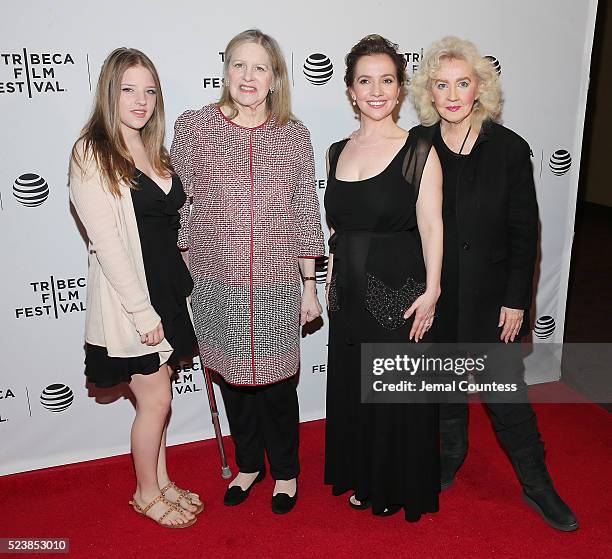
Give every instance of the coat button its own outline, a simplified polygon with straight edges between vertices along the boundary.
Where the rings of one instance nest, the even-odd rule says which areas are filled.
[[[462,244],[462,248],[466,251],[469,250],[470,246],[470,243],[466,241]]]

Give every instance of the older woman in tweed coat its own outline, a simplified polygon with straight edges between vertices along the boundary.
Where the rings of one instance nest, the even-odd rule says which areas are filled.
[[[191,301],[203,366],[223,376],[222,393],[236,449],[236,459],[240,472],[230,484],[224,499],[225,505],[237,505],[246,499],[252,486],[265,476],[264,453],[268,455],[272,476],[276,481],[272,502],[273,512],[290,512],[297,498],[299,416],[296,389],[299,362],[299,326],[321,315],[315,287],[314,258],[325,253],[315,186],[313,153],[308,130],[290,114],[287,69],[276,40],[256,30],[245,31],[232,39],[225,50],[225,86],[219,103],[183,113],[176,122],[171,161],[193,203],[191,211],[187,203],[182,211],[179,244],[188,251],[190,267],[195,284]]]

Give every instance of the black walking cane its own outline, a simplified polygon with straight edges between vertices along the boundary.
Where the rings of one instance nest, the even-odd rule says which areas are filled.
[[[213,426],[221,460],[221,475],[223,479],[231,478],[231,470],[228,464],[223,441],[219,419],[219,415],[213,386],[210,373],[207,368],[203,367],[204,376],[208,398]]]

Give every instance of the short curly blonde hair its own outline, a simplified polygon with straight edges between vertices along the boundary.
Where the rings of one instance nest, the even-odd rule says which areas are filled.
[[[447,36],[432,44],[426,52],[417,72],[413,76],[410,86],[410,90],[415,108],[420,121],[423,125],[430,126],[439,121],[440,117],[431,99],[431,93],[432,81],[440,68],[440,64],[443,59],[461,59],[471,65],[478,80],[478,97],[470,117],[472,126],[479,126],[487,119],[494,120],[501,114],[502,97],[498,75],[490,60],[481,56],[472,42],[453,36]]]

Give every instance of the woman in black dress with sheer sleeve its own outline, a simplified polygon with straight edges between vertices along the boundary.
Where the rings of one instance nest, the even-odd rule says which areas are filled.
[[[348,504],[357,509],[372,507],[373,514],[388,515],[404,508],[406,521],[417,521],[423,513],[438,511],[439,475],[438,410],[435,404],[397,404],[361,403],[360,376],[361,342],[404,342],[421,339],[431,325],[438,295],[442,253],[441,198],[441,170],[428,136],[404,131],[395,124],[392,117],[404,79],[405,61],[391,42],[375,34],[361,40],[347,57],[347,86],[360,113],[361,127],[351,138],[333,144],[328,151],[329,170],[325,206],[331,228],[328,303],[330,326],[328,370],[325,479],[336,495],[353,490]],[[389,313],[389,299],[403,299],[404,305],[398,312]]]

